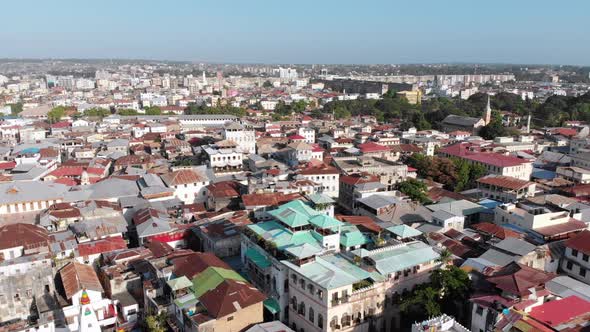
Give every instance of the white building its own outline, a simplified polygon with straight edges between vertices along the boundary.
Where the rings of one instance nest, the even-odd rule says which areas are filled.
[[[315,130],[311,128],[305,127],[300,127],[298,130],[298,134],[305,138],[305,140],[304,141],[309,144],[314,144],[315,142]]]
[[[206,187],[209,183],[209,179],[203,174],[195,170],[187,169],[183,169],[164,174],[161,177],[162,179],[167,186],[174,189],[174,196],[186,204],[201,203],[206,201]]]
[[[256,135],[254,130],[250,127],[245,126],[237,122],[231,122],[226,124],[223,131],[223,140],[230,140],[237,143],[239,148],[241,149],[243,153],[252,154],[256,154]]]

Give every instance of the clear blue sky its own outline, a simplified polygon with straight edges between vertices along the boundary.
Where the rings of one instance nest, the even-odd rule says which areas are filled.
[[[586,0],[496,0],[490,1],[468,0],[359,0],[355,1],[341,0],[213,0],[52,0],[14,0],[2,1],[0,25],[0,57],[138,58],[222,62],[287,63],[388,63],[473,62],[590,64],[590,1]]]

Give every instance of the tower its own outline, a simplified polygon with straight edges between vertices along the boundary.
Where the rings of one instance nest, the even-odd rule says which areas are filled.
[[[85,289],[84,289],[81,296],[80,301],[80,313],[78,321],[79,325],[78,332],[101,332],[101,328],[98,321],[96,314],[92,307],[90,299]]]
[[[203,71],[202,74],[202,82],[203,86],[206,86],[207,85],[207,81],[205,71]]]
[[[485,125],[488,125],[491,121],[491,114],[490,97],[488,93],[487,99],[487,103],[484,118]]]

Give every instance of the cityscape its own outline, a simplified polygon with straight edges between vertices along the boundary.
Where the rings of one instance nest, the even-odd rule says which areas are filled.
[[[10,4],[0,44],[7,48],[0,55],[0,332],[552,332],[590,332],[590,63],[583,63],[589,37],[572,42],[583,30],[576,12],[569,21],[558,11],[529,8],[517,18],[507,14],[503,27],[484,24],[502,8],[474,13],[466,21],[482,40],[461,39],[466,28],[437,15],[463,19],[467,7],[443,13],[439,3],[425,4],[423,17],[408,12],[409,5],[368,1],[366,9],[343,3],[262,4],[174,3],[177,13],[163,13],[174,5],[147,0],[143,9],[127,3],[84,4],[65,1],[37,4],[24,14],[28,2]],[[553,34],[531,37],[530,17],[553,17]],[[389,23],[376,5],[408,14]],[[115,9],[119,11],[100,21],[101,29],[94,30],[92,18]],[[54,18],[53,23],[42,27],[30,23],[40,15]],[[526,38],[506,37],[505,28],[516,26]],[[440,33],[419,35],[422,28],[439,24]],[[395,27],[376,44],[372,40],[388,26]],[[554,50],[538,43],[542,38],[556,42]],[[407,21],[420,19],[424,26],[409,28]],[[315,20],[328,9],[334,15]],[[505,49],[490,52],[505,41]],[[201,20],[186,21],[193,14]]]

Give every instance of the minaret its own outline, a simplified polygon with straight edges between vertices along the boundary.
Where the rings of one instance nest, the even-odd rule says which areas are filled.
[[[201,83],[205,86],[207,85],[207,81],[205,71],[203,71],[202,74],[202,79],[203,83]]]
[[[488,125],[491,121],[491,113],[490,98],[489,94],[488,94],[486,110],[485,111],[484,119],[485,125]]]
[[[78,321],[79,325],[78,332],[101,332],[101,328],[98,321],[95,311],[92,307],[90,299],[85,289],[84,289],[81,296],[80,301],[80,313]]]

